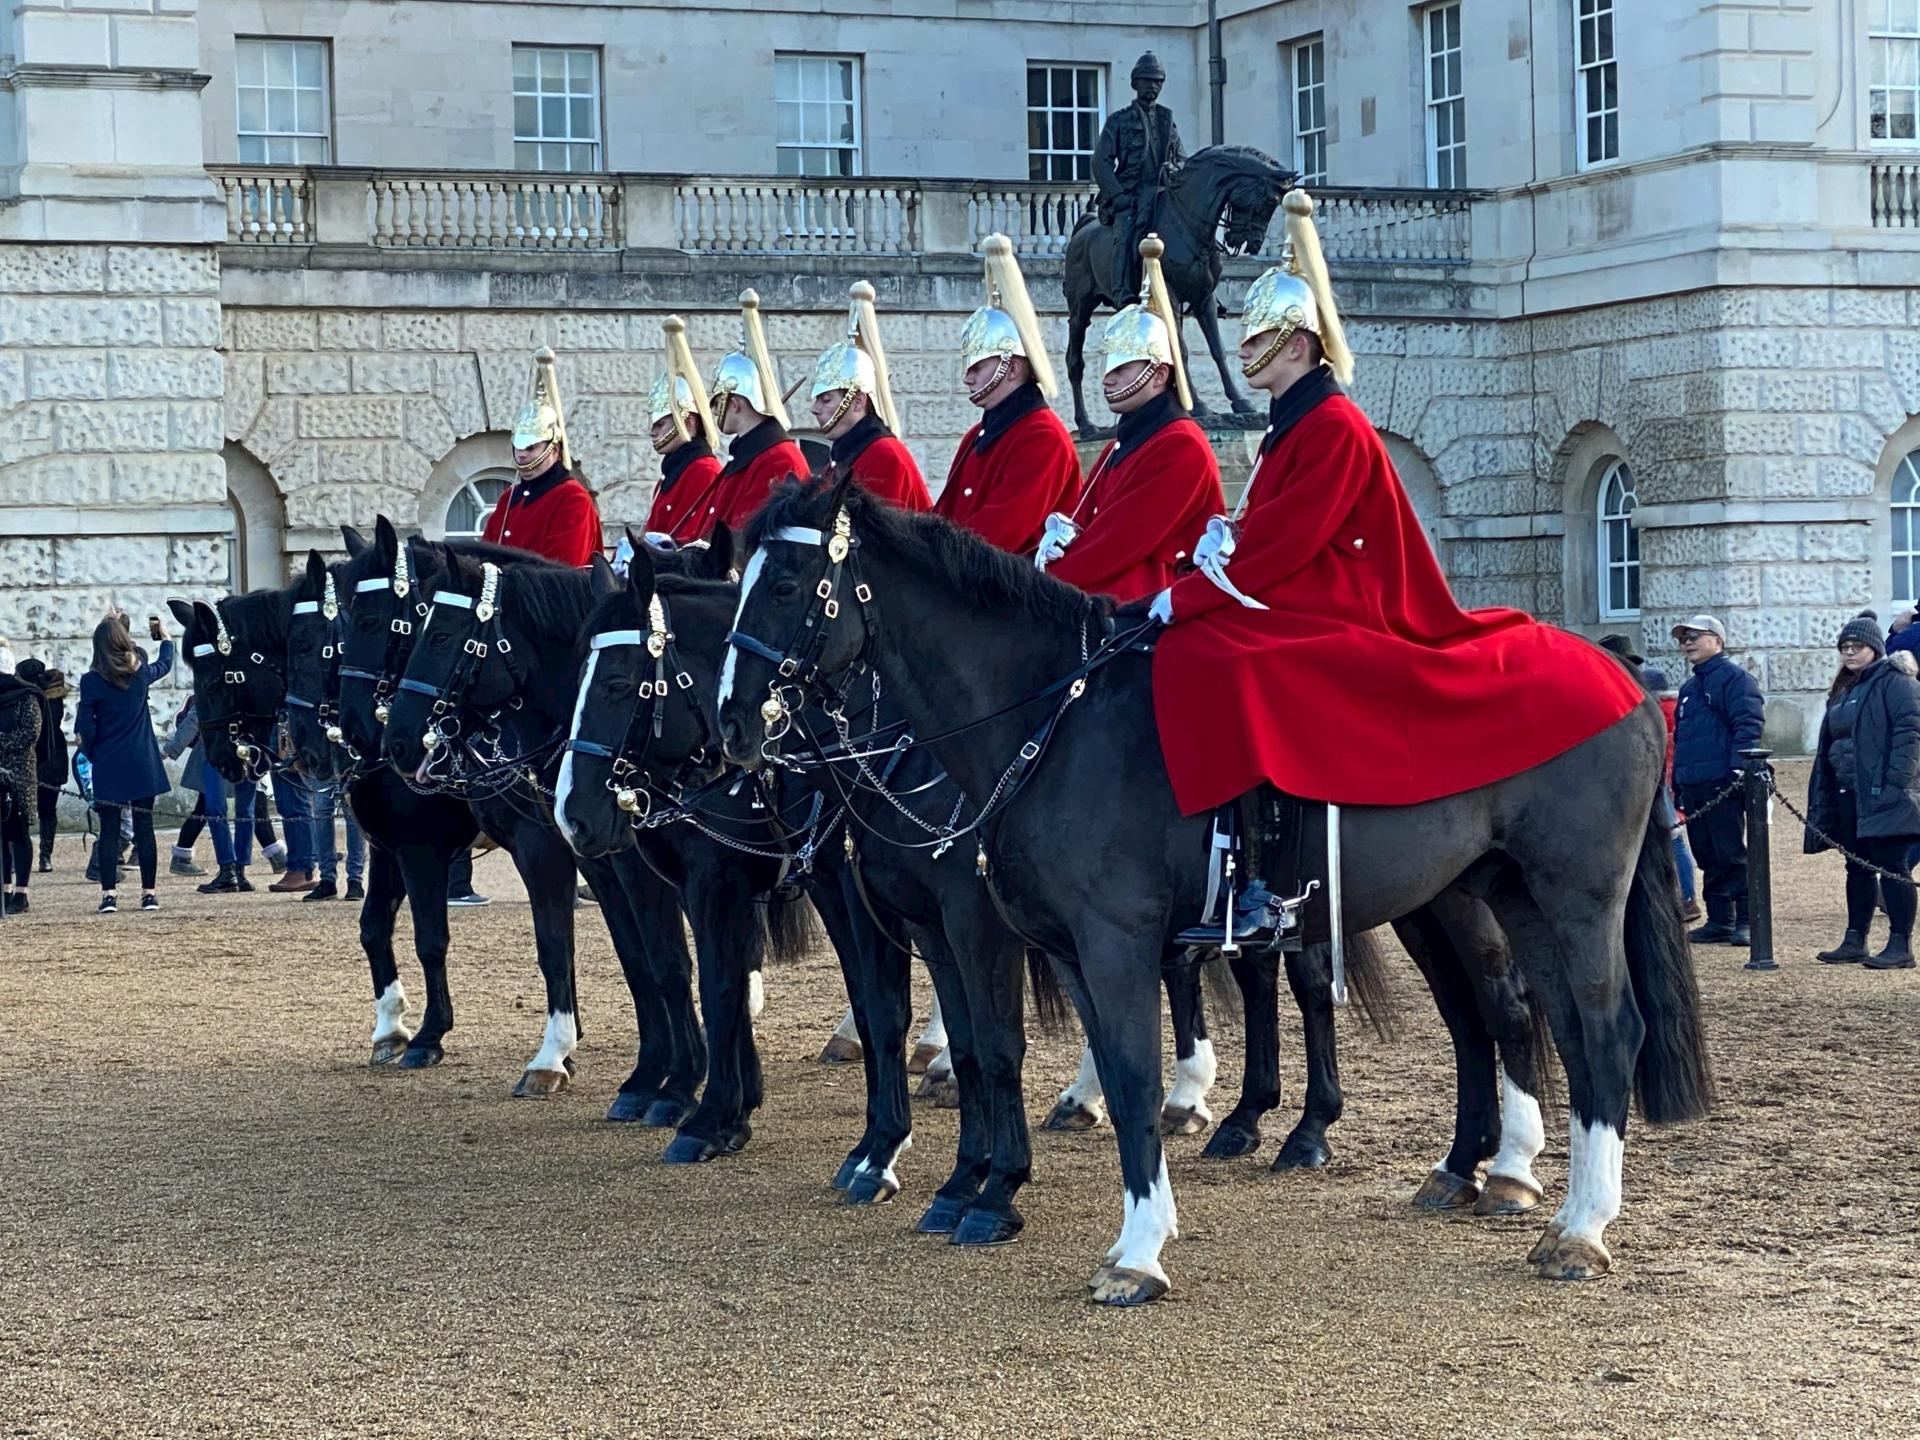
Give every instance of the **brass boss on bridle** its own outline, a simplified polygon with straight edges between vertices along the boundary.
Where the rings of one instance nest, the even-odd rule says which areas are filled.
[[[600,654],[608,650],[643,648],[652,661],[652,678],[637,682],[635,700],[617,747],[581,736],[578,721],[566,747],[571,753],[611,761],[611,774],[605,783],[620,810],[635,817],[634,825],[642,823],[650,812],[652,788],[644,758],[650,745],[663,737],[669,696],[682,694],[699,728],[699,744],[680,765],[668,788],[676,788],[682,775],[706,764],[714,736],[695,689],[694,678],[679,656],[667,601],[656,591],[648,603],[648,630],[626,629],[604,632],[591,638],[589,668],[582,681],[583,694],[593,685]],[[649,718],[635,750],[635,736],[644,712]],[[584,704],[578,718],[584,721]]]

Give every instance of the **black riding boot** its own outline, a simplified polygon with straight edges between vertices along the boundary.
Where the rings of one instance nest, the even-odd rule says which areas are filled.
[[[1844,964],[1857,963],[1866,959],[1868,955],[1863,932],[1849,928],[1840,943],[1834,948],[1818,953],[1817,960],[1827,964]]]
[[[1889,937],[1883,950],[1864,961],[1866,968],[1878,970],[1911,969],[1916,965],[1908,933],[1894,932]]]
[[[195,888],[201,894],[229,894],[239,891],[238,874],[238,866],[231,864],[220,865],[215,877]]]

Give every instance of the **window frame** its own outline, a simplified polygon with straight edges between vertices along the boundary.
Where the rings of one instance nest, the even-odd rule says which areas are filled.
[[[333,71],[330,40],[316,37],[236,35],[234,41],[235,134],[238,163],[299,167],[334,164],[333,126],[335,109],[331,91]],[[303,92],[317,95],[321,111],[319,130],[277,130],[270,128],[273,92],[291,90],[297,123],[298,98]],[[267,79],[266,51],[280,46],[292,54],[295,83],[290,87],[272,85]],[[273,159],[270,152],[275,141],[297,142],[318,140],[322,151],[320,158]],[[262,83],[256,86],[243,83],[241,57],[244,46],[262,47]],[[318,86],[301,85],[298,80],[298,54],[303,48],[309,48],[319,55],[320,71]],[[243,124],[243,107],[247,91],[257,91],[261,98],[261,128],[248,130]],[[260,141],[264,158],[250,159],[246,154],[248,140]]]
[[[1603,622],[1637,619],[1642,615],[1641,592],[1643,573],[1637,530],[1632,519],[1639,506],[1636,479],[1628,462],[1616,455],[1603,460],[1595,493],[1595,556],[1597,616]],[[1622,607],[1612,605],[1612,580],[1617,572],[1623,576]],[[1626,554],[1616,557],[1612,546],[1617,527],[1624,539]],[[1620,483],[1623,508],[1613,509],[1611,503],[1616,482]]]
[[[1102,63],[1029,59],[1026,63],[1028,99],[1023,111],[1028,121],[1027,142],[1030,184],[1066,183],[1093,184],[1093,169],[1101,130],[1108,115],[1108,67]],[[1075,117],[1086,114],[1092,117],[1092,138],[1086,149],[1063,150],[1049,144],[1038,149],[1033,146],[1032,123],[1036,114],[1047,116],[1045,130],[1051,143],[1054,116],[1063,114]],[[1077,79],[1081,73],[1092,74],[1095,92],[1092,106],[1081,106],[1077,100],[1063,108],[1052,101],[1052,80],[1055,73],[1062,70]],[[1059,158],[1084,159],[1086,173],[1061,178],[1053,174],[1052,161]],[[1046,72],[1046,101],[1036,108],[1031,99],[1032,82],[1036,71]],[[1046,162],[1043,166],[1047,173],[1036,177],[1033,173],[1036,161]]]
[[[1420,26],[1425,139],[1425,165],[1428,188],[1457,189],[1466,187],[1467,149],[1465,114],[1463,0],[1436,0],[1417,11]],[[1434,62],[1452,55],[1458,69],[1458,89],[1451,94],[1436,96],[1434,82]],[[1449,183],[1442,184],[1439,114],[1443,107],[1458,107],[1449,110],[1454,132],[1446,147],[1451,157]],[[1449,12],[1455,17],[1453,45],[1436,50],[1433,45],[1433,19]]]
[[[604,67],[603,51],[597,46],[513,42],[510,47],[510,96],[514,111],[512,129],[513,169],[519,173],[552,175],[605,173],[606,167],[606,145]],[[518,74],[521,53],[536,55],[587,56],[592,91],[584,97],[572,89],[570,62],[566,90],[554,92],[539,88],[545,83],[537,57],[534,67],[534,90],[521,90]],[[522,134],[518,122],[519,103],[524,99],[533,100],[537,129],[544,129],[544,101],[559,99],[567,116],[567,135]],[[556,168],[544,164],[544,150],[554,147],[570,158],[574,147],[591,146],[591,166]],[[572,102],[587,97],[595,131],[591,139],[576,137],[572,132]],[[535,165],[523,166],[520,162],[520,149],[524,144],[534,147]]]
[[[501,495],[507,493],[515,482],[514,472],[493,467],[485,467],[464,478],[448,497],[441,514],[441,539],[452,540],[482,538],[486,523]],[[469,498],[478,506],[474,528],[456,530],[451,527],[451,513],[456,503]],[[480,489],[484,485],[498,486],[491,499]]]
[[[774,56],[776,124],[775,129],[775,174],[784,179],[851,179],[865,174],[864,55],[848,52],[776,51]],[[783,61],[811,61],[841,63],[851,66],[850,92],[852,144],[781,141],[778,122],[778,108],[782,103],[809,104],[805,97],[791,103],[779,99],[779,69]],[[819,175],[802,168],[794,173],[782,169],[782,161],[787,154],[805,154],[810,152],[851,153],[851,166],[845,174]],[[830,99],[827,104],[841,103]]]
[[[1862,89],[1866,98],[1866,138],[1870,149],[1907,150],[1920,148],[1920,17],[1916,17],[1914,30],[1902,31],[1878,27],[1872,16],[1872,6],[1888,7],[1889,0],[1867,0],[1869,15],[1864,24],[1867,72]],[[1873,136],[1873,102],[1876,91],[1891,95],[1897,89],[1914,97],[1915,135],[1911,137]],[[1902,42],[1913,45],[1916,77],[1914,84],[1896,87],[1885,81],[1877,83],[1873,80],[1873,62],[1883,44],[1890,56],[1893,46]],[[1886,118],[1891,121],[1890,108]]]
[[[1617,53],[1617,8],[1615,0],[1572,0],[1573,22],[1573,87],[1576,170],[1585,171],[1617,163],[1620,157],[1620,136],[1619,71]],[[1593,21],[1596,49],[1603,15],[1608,22],[1608,48],[1605,58],[1585,59],[1582,32],[1584,22]],[[1604,93],[1605,73],[1611,71],[1613,82],[1613,104],[1610,110],[1604,104],[1597,110],[1588,109],[1588,76],[1599,74]],[[1591,150],[1588,133],[1592,121],[1599,119],[1604,143],[1606,120],[1610,116],[1613,122],[1612,153],[1595,156]]]
[[[1289,43],[1287,58],[1289,113],[1292,136],[1292,158],[1301,186],[1328,185],[1328,147],[1326,55],[1325,36],[1322,31]],[[1317,91],[1318,125],[1311,128],[1303,124],[1303,101],[1305,91]],[[1303,85],[1301,75],[1302,62],[1313,52],[1318,52],[1318,75]],[[1310,140],[1318,140],[1318,171],[1312,168],[1307,152]]]

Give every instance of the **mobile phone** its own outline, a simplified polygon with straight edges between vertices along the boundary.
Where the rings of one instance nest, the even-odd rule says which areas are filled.
[[[149,636],[156,641],[162,638],[160,621],[158,615],[150,615],[148,619]]]

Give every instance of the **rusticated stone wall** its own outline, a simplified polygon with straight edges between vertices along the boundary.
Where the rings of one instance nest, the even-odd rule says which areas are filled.
[[[222,457],[223,358],[220,353],[219,262],[215,247],[37,243],[0,245],[0,626],[20,656],[39,655],[75,673],[90,661],[90,634],[111,599],[130,612],[139,631],[170,595],[218,594],[227,579],[227,485]]]

